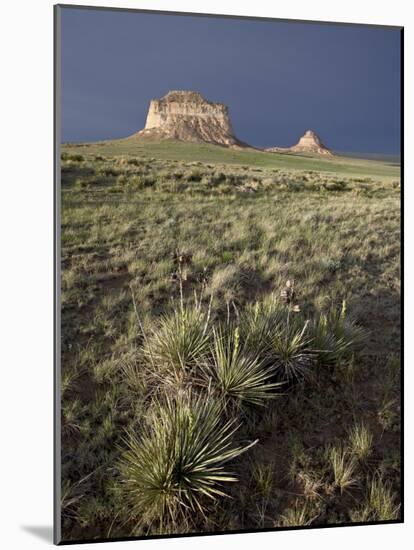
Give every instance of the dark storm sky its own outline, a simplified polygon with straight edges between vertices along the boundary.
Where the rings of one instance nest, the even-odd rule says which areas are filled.
[[[315,130],[330,148],[339,151],[398,153],[400,148],[400,30],[357,26],[327,25],[151,14],[62,8],[62,141],[87,141],[125,137],[144,127],[149,99],[162,96],[170,89],[186,89],[200,91],[207,100],[227,103],[236,135],[242,140],[257,146],[293,145],[307,128]]]

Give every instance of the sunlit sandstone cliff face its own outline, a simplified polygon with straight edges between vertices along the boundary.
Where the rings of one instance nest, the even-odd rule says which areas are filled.
[[[309,129],[300,139],[298,143],[291,148],[292,151],[305,152],[311,152],[323,155],[332,155],[331,151],[322,143],[319,137],[316,133]]]
[[[320,155],[329,156],[333,156],[332,152],[324,145],[317,134],[311,130],[307,130],[303,136],[300,139],[297,144],[291,147],[287,148],[275,147],[266,149],[266,151],[271,152],[291,152],[316,154]]]
[[[151,100],[147,116],[145,128],[135,135],[164,139],[169,138],[183,141],[211,143],[228,146],[242,146],[243,144],[234,136],[230,120],[227,106],[220,103],[213,103],[206,100],[198,92],[188,91],[170,91],[163,98]]]

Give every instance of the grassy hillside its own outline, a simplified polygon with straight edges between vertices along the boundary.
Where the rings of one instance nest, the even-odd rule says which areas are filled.
[[[225,530],[395,520],[399,517],[400,462],[399,360],[400,346],[400,195],[399,168],[388,163],[337,158],[331,160],[177,143],[154,143],[123,140],[101,144],[62,146],[62,417],[63,533],[65,540],[178,532],[217,532]],[[172,459],[172,449],[182,451],[184,439],[189,460],[184,475],[181,455]],[[282,294],[294,286],[294,296],[287,304]]]
[[[130,138],[126,139],[87,144],[67,144],[62,147],[63,151],[72,151],[87,155],[101,155],[112,156],[127,155],[160,159],[186,161],[186,162],[197,161],[205,163],[245,165],[251,167],[288,170],[311,170],[357,176],[368,176],[382,180],[399,178],[399,166],[394,162],[388,162],[335,156],[331,158],[324,158],[282,153],[268,153],[251,149],[237,150],[206,144],[196,144],[173,141],[165,141],[155,142],[150,140]]]

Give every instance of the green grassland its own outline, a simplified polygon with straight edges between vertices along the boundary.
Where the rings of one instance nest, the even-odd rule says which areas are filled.
[[[132,138],[94,143],[76,144],[67,145],[66,149],[87,155],[100,154],[110,156],[127,155],[143,157],[154,157],[161,160],[176,160],[186,162],[200,161],[204,163],[246,165],[265,169],[313,170],[345,175],[377,177],[381,179],[398,178],[400,166],[393,162],[376,161],[338,156],[327,158],[286,153],[269,153],[250,148],[244,149],[233,149],[202,143],[187,143],[170,140],[158,141]]]
[[[62,527],[65,540],[179,532],[206,532],[399,519],[400,478],[399,372],[400,334],[400,198],[399,167],[393,163],[337,157],[329,159],[200,145],[130,140],[62,146],[61,255],[62,281]],[[213,473],[205,471],[206,465],[164,479],[161,492],[159,473],[168,444],[183,445],[178,432],[187,434],[186,446],[198,458],[207,451]],[[289,279],[296,294],[287,305],[280,295]],[[211,434],[202,452],[190,446],[205,432]]]

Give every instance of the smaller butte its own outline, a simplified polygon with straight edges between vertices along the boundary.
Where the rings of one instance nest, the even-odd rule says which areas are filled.
[[[319,137],[315,132],[311,130],[307,130],[303,136],[299,139],[298,143],[293,146],[288,148],[276,147],[264,149],[268,152],[281,152],[304,153],[327,156],[333,156],[333,152],[324,145]]]

